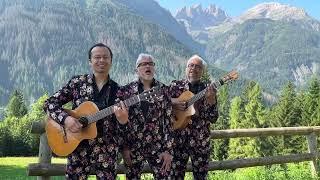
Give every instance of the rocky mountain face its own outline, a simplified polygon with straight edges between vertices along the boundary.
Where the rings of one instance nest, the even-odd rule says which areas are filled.
[[[216,26],[212,26],[208,28],[208,34],[209,38],[220,34],[232,29],[236,25],[246,22],[247,20],[258,19],[270,19],[276,21],[296,22],[298,21],[303,24],[299,25],[307,29],[311,28],[317,31],[320,31],[320,26],[319,21],[314,19],[307,14],[304,9],[274,2],[268,3],[262,3],[255,6],[249,9],[237,17],[234,17],[227,22],[220,24]]]
[[[225,11],[214,5],[210,5],[206,8],[201,8],[203,7],[199,4],[188,7],[184,7],[181,9],[179,9],[175,15],[175,17],[180,24],[185,27],[188,32],[197,40],[201,42],[206,42],[208,39],[207,28],[214,26],[216,26],[224,22],[229,22],[230,18],[226,13]]]
[[[298,86],[304,86],[310,77],[315,74],[319,75],[320,55],[320,22],[309,16],[305,10],[300,8],[278,3],[261,3],[249,9],[239,16],[230,18],[227,13],[213,5],[206,9],[202,9],[201,5],[196,5],[180,9],[175,16],[178,21],[185,26],[188,32],[192,35],[195,40],[206,44],[206,57],[208,61],[218,67],[226,70],[237,69],[246,77],[250,79],[255,80],[262,84],[264,88],[270,92],[277,93],[286,81],[293,81]]]
[[[312,75],[320,75],[319,69],[320,63],[320,32],[312,28],[312,23],[316,23],[316,20],[309,21],[305,19],[291,20],[275,20],[264,18],[260,19],[250,19],[235,25],[227,31],[213,37],[208,43],[206,51],[206,57],[210,62],[223,69],[237,69],[241,74],[249,79],[255,80],[264,86],[264,88],[270,92],[277,93],[287,81],[292,81],[298,86],[304,86],[308,80]]]
[[[208,27],[215,26],[224,22],[229,19],[228,15],[223,10],[218,7],[214,5],[209,5],[209,7],[203,9],[201,5],[199,4],[189,7],[182,7],[184,8],[178,10],[175,16],[175,17],[178,21],[183,23],[188,31],[201,30],[202,30]]]
[[[303,9],[283,4],[271,2],[272,3],[262,3],[248,10],[240,16],[234,19],[237,21],[243,22],[250,19],[262,19],[283,20],[295,20],[310,19],[310,18],[307,13]]]
[[[203,54],[205,47],[191,37],[186,30],[185,27],[180,25],[177,21],[171,14],[169,11],[161,7],[156,1],[152,0],[137,0],[139,1],[131,0],[113,0],[114,3],[118,4],[118,6],[123,6],[127,9],[132,13],[139,16],[143,17],[145,21],[158,25],[171,35],[177,40],[185,45],[191,50],[197,53]]]

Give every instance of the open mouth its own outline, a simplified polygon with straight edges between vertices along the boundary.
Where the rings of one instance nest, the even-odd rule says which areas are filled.
[[[151,74],[151,70],[146,70],[145,73],[147,74]]]
[[[105,66],[103,65],[99,65],[98,68],[105,68]]]

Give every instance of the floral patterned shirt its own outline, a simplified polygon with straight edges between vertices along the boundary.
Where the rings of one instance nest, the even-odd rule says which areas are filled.
[[[188,143],[195,144],[204,145],[209,143],[210,137],[210,123],[215,123],[218,117],[218,113],[217,104],[211,105],[207,104],[204,97],[203,97],[194,104],[195,108],[198,113],[194,114],[191,118],[191,123],[184,129],[180,129],[175,131],[175,141],[179,141],[179,138],[188,138],[188,136],[194,136],[193,141]],[[171,82],[170,89],[170,93],[172,98],[178,98],[182,93],[186,91],[190,91],[195,94],[199,93],[199,92],[207,87],[207,84],[201,82],[194,85],[192,85],[188,80],[185,79],[181,80],[175,80]]]
[[[61,107],[65,104],[72,101],[72,109],[74,109],[84,102],[87,101],[93,101],[97,106],[100,110],[105,108],[114,104],[116,97],[116,93],[119,87],[118,84],[109,78],[108,82],[104,85],[100,91],[99,91],[95,82],[94,74],[86,74],[82,75],[74,76],[67,84],[46,100],[44,105],[44,109],[51,118],[62,125],[63,125],[65,120],[68,115],[66,111]],[[114,115],[111,115],[106,117],[102,120],[97,121],[98,137],[102,137],[103,133],[107,133],[114,137],[116,129],[120,126]]]
[[[172,145],[173,141],[171,115],[172,109],[170,97],[168,94],[168,87],[156,80],[153,81],[153,87],[160,87],[159,93],[158,97],[156,97],[148,102],[141,102],[130,107],[129,112],[128,133],[126,137],[127,138],[125,144],[132,150],[137,150],[141,148],[145,151],[144,152],[153,154],[166,151],[172,154]],[[132,82],[125,86],[120,88],[120,89],[116,95],[122,99],[127,99],[133,95],[137,95],[140,93],[139,90],[142,85],[139,80]]]

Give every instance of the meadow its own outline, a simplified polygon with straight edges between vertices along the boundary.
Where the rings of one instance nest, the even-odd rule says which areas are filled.
[[[287,164],[287,168],[283,168],[283,166],[278,165],[274,165],[270,167],[257,167],[237,169],[236,170],[218,171],[210,172],[209,179],[214,180],[288,180],[286,179],[295,180],[311,180],[313,179],[311,175],[310,167],[308,162],[304,162],[300,163],[293,163]],[[0,179],[9,180],[27,180],[36,179],[36,177],[31,177],[27,176],[27,167],[29,163],[37,163],[38,160],[37,157],[2,157],[0,160]],[[66,159],[58,158],[53,158],[51,163],[66,163]],[[152,175],[146,174],[141,178],[145,180],[153,179]],[[192,174],[187,172],[185,179],[190,180],[192,179]],[[57,176],[50,179],[57,180],[64,179],[64,176]],[[118,175],[118,180],[123,180],[126,178],[122,175]],[[93,175],[88,179],[96,179]]]

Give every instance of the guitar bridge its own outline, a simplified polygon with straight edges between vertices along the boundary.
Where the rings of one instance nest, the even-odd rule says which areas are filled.
[[[66,132],[65,128],[61,126],[63,134],[63,137],[64,143],[68,143],[67,135]]]

